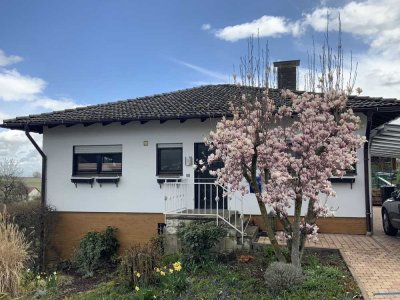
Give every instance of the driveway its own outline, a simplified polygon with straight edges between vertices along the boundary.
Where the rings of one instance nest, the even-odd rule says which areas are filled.
[[[400,299],[400,233],[395,237],[390,237],[385,235],[382,229],[380,211],[380,207],[374,207],[374,235],[372,236],[333,234],[320,234],[318,243],[309,243],[308,247],[327,248],[334,248],[339,249],[355,279],[356,279],[363,293],[364,299]],[[268,238],[260,238],[259,242],[269,243]]]

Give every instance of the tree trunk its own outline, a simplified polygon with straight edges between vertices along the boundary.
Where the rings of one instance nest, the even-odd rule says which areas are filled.
[[[292,239],[291,260],[292,264],[298,267],[302,266],[301,265],[300,254],[300,225],[301,217],[302,199],[302,195],[300,194],[296,194],[294,220],[292,224]]]
[[[273,229],[271,217],[269,216],[264,202],[259,200],[257,196],[257,201],[259,206],[262,217],[263,222],[267,232],[268,237],[274,250],[278,260],[281,262],[287,262],[287,261],[281,250],[281,248],[278,243],[275,236]]]

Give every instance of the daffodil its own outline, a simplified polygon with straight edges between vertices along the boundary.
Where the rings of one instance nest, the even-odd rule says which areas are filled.
[[[158,268],[155,268],[155,270],[158,274],[160,272],[160,268],[156,267]]]
[[[139,278],[141,277],[141,274],[138,272],[136,272],[136,277]]]
[[[163,276],[165,276],[166,273],[164,271],[160,271],[160,275]]]
[[[135,291],[139,291],[141,289],[137,286],[135,286]]]
[[[179,262],[175,262],[173,265],[174,270],[178,272],[182,269],[181,263],[178,261]]]
[[[173,269],[169,269],[169,273],[172,274],[174,270]]]

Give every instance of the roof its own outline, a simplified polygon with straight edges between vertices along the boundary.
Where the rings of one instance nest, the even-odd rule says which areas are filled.
[[[83,107],[33,115],[4,120],[0,127],[42,133],[45,126],[50,128],[61,125],[71,126],[78,124],[90,125],[96,123],[108,124],[114,122],[120,122],[124,124],[133,121],[145,122],[151,120],[159,120],[163,122],[169,120],[179,120],[217,118],[226,115],[230,115],[229,103],[244,91],[251,94],[262,93],[262,89],[254,87],[241,87],[231,84],[223,84],[221,85],[208,85],[144,97]],[[386,99],[379,97],[349,96],[348,106],[357,112],[375,111],[380,113],[373,126],[376,127],[400,116],[400,101],[396,99]],[[278,104],[286,100],[281,98],[279,90],[275,89],[269,89],[270,95]]]
[[[28,186],[27,186],[25,187],[28,194],[32,193],[31,192],[36,190],[38,193],[39,191],[36,187]]]

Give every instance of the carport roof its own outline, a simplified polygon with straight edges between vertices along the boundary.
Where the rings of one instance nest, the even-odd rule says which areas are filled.
[[[376,129],[371,140],[371,156],[384,157],[400,158],[400,124],[385,124],[380,127]]]

